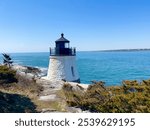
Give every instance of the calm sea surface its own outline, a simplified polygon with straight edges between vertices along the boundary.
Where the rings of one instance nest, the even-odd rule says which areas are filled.
[[[117,85],[121,84],[122,80],[128,80],[135,79],[137,80],[150,79],[150,51],[136,51],[132,52],[127,51],[129,52],[77,52],[77,64],[79,73],[81,80],[82,83],[92,83],[89,81],[95,80],[99,81],[100,80],[105,81],[107,86],[108,85]],[[13,53],[11,54],[10,54],[12,58],[15,63],[23,65],[27,65],[37,67],[46,68],[48,67],[49,59],[49,53]],[[0,62],[2,62],[2,55],[0,55]]]

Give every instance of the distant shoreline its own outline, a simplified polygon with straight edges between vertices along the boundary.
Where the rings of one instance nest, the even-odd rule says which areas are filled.
[[[119,49],[105,50],[94,50],[80,51],[76,51],[79,52],[127,52],[140,51],[150,51],[150,48],[146,48],[148,49]],[[50,53],[48,52],[9,52],[9,54],[18,54],[22,53],[20,54],[25,53],[23,54],[30,53]],[[0,53],[2,53],[1,51]]]
[[[90,52],[127,52],[140,51],[150,51],[150,49],[115,49],[117,50],[113,49],[115,50],[103,50],[89,51]],[[84,52],[83,50],[82,52]]]

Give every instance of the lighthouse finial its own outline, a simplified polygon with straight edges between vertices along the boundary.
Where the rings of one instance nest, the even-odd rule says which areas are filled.
[[[64,34],[62,32],[61,37],[64,37]]]

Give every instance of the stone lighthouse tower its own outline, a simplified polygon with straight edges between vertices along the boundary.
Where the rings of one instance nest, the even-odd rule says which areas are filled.
[[[71,42],[65,38],[64,39],[64,34],[61,34],[61,38],[55,41],[55,48],[50,48],[50,61],[49,65],[47,78],[53,81],[62,80],[64,80],[74,82],[80,82],[80,80],[77,69],[76,64],[76,50],[75,48],[71,48],[69,44]]]

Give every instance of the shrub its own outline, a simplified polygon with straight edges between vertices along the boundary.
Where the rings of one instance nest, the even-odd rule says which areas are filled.
[[[136,112],[141,112],[143,113],[150,112],[150,94],[149,96],[150,91],[150,87],[144,84],[145,85],[140,84],[136,81],[124,81],[125,85],[124,86],[112,87],[104,87],[104,83],[100,82],[94,82],[94,84],[90,85],[86,92],[82,93],[82,94],[79,92],[69,91],[69,89],[68,89],[66,94],[65,95],[68,102],[70,106],[74,106],[79,107],[84,110],[89,110],[92,112],[101,112],[105,113],[109,112],[114,113],[124,113],[129,112],[127,113]],[[133,89],[137,91],[130,91],[128,90],[133,90],[131,89],[135,88]],[[125,90],[126,88],[126,92]]]
[[[143,80],[141,84],[143,85],[150,86],[150,80]]]
[[[134,86],[138,86],[139,84],[137,80],[125,80],[122,82],[123,86],[129,87]]]
[[[6,66],[0,66],[0,83],[2,84],[6,83],[4,84],[10,83],[17,82],[16,76],[16,72],[13,70],[12,70]]]
[[[90,110],[92,112],[97,112],[96,106],[102,104],[107,101],[109,100],[110,96],[109,90],[108,92],[104,86],[104,83],[102,82],[95,82],[94,84],[90,85],[87,91],[82,93],[80,91],[76,92],[78,91],[72,91],[71,86],[69,85],[64,85],[63,88],[66,98],[66,100],[69,106],[74,106],[82,108],[84,110]]]
[[[138,81],[136,80],[124,80],[122,83],[124,92],[127,93],[128,93],[131,88],[131,90],[134,89],[134,87],[139,85]]]

